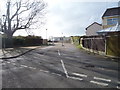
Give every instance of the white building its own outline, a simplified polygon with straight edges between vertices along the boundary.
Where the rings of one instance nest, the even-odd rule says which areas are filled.
[[[102,24],[100,24],[96,22],[93,23],[86,28],[86,36],[91,36],[98,35],[97,31],[101,30],[102,28]]]

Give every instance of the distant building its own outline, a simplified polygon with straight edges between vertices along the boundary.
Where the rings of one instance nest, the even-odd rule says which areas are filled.
[[[108,28],[114,26],[119,22],[120,18],[120,7],[116,7],[114,8],[108,8],[105,12],[102,17],[102,23],[103,29]]]
[[[59,42],[63,42],[61,41],[66,42],[70,42],[70,37],[64,37],[66,36],[62,37],[50,37],[49,39],[50,41]]]
[[[100,24],[96,22],[93,23],[86,28],[86,36],[91,36],[98,35],[97,31],[101,30],[102,28],[102,24]]]

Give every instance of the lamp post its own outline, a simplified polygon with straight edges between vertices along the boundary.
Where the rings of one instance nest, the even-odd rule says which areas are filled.
[[[46,30],[46,40],[47,38],[47,28]]]
[[[5,48],[5,17],[7,16],[3,15],[2,14],[3,18],[3,22],[2,20],[3,23],[2,30],[4,34],[3,37],[4,35],[3,40],[3,48]]]
[[[64,46],[63,41],[63,32],[62,35],[62,46]]]

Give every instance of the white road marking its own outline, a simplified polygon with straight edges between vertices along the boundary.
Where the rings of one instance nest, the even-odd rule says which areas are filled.
[[[61,74],[57,74],[55,75],[62,76]]]
[[[59,76],[63,76],[61,74],[51,73],[52,74]]]
[[[48,73],[50,71],[46,71],[41,69],[39,71]]]
[[[3,62],[3,60],[0,60],[0,62]]]
[[[59,49],[58,52],[59,57],[61,55]]]
[[[97,69],[106,70],[103,68],[99,68]]]
[[[65,67],[63,60],[61,60],[62,66],[66,75],[66,77],[68,77],[68,73]]]
[[[73,77],[68,76],[68,78],[76,80],[80,80],[80,81],[84,79]]]
[[[11,64],[15,65],[17,64],[13,63]]]
[[[120,84],[120,81],[116,82],[119,84]]]
[[[83,74],[75,73],[71,73],[77,76],[83,77],[87,77],[87,75]]]
[[[94,78],[94,79],[99,80],[110,82],[112,82],[110,81],[112,80],[103,78],[95,77]]]
[[[8,63],[12,63],[10,62],[5,62]]]
[[[65,58],[72,59],[74,58],[68,57]]]
[[[92,83],[104,86],[108,86],[108,84],[107,83],[103,83],[95,81],[90,81],[90,83]]]
[[[37,68],[31,67],[31,69],[35,69]]]
[[[29,67],[27,68],[33,69],[33,67]]]
[[[19,65],[23,67],[27,67],[29,66],[23,65]]]
[[[118,86],[115,88],[120,89],[120,87]]]

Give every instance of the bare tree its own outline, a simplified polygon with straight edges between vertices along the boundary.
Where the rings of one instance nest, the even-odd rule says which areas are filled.
[[[25,28],[30,28],[30,26],[38,22],[40,22],[39,19],[43,13],[46,6],[46,3],[42,0],[37,1],[33,0],[27,0],[29,1],[24,0],[20,0],[16,2],[8,1],[7,4],[6,11],[6,15],[4,15],[5,18],[4,19],[3,30],[6,35],[9,39],[12,38],[13,34],[18,30],[27,29]]]

